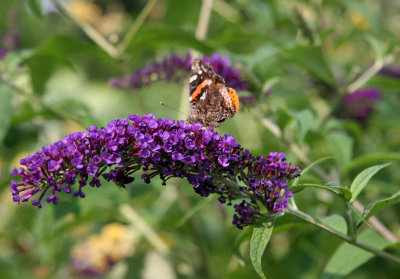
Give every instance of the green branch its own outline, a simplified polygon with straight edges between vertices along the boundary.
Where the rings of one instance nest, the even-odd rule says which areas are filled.
[[[332,228],[317,220],[311,216],[301,211],[289,207],[286,208],[286,212],[318,227],[326,231],[347,242],[350,244],[360,248],[385,259],[392,261],[400,265],[400,258],[391,254],[359,241]]]

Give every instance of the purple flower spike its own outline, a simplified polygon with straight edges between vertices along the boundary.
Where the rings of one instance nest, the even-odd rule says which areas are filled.
[[[188,53],[184,59],[177,55],[174,54],[164,59],[159,63],[155,62],[148,66],[138,69],[130,75],[119,78],[112,78],[109,80],[109,84],[114,87],[125,90],[130,89],[136,89],[148,85],[152,82],[163,80],[165,81],[180,82],[186,80],[188,80],[191,67],[194,59]],[[231,66],[228,57],[224,57],[217,53],[216,53],[211,56],[202,58],[203,62],[209,63],[213,68],[216,73],[224,78],[227,86],[235,89],[236,91],[247,90],[248,86],[237,69]]]
[[[215,52],[212,56],[208,57],[207,56],[202,59],[203,62],[208,63],[212,66],[214,71],[219,75],[224,78],[228,87],[232,87],[237,91],[248,90],[248,85],[244,82],[242,77],[238,70],[230,65],[230,61],[228,57],[225,57]]]
[[[394,77],[392,78],[400,79],[400,65],[393,65],[391,66],[386,66],[381,69],[380,74],[387,76]]]
[[[370,88],[368,89],[361,89],[353,93],[347,95],[343,100],[346,112],[349,117],[364,123],[370,115],[374,110],[375,105],[379,101],[381,97],[381,92],[377,89]]]
[[[293,195],[288,188],[288,182],[300,174],[301,169],[285,162],[285,153],[271,153],[266,157],[253,157],[248,150],[243,149],[231,135],[221,136],[210,127],[206,129],[199,123],[191,125],[182,121],[175,122],[168,119],[155,119],[155,115],[131,115],[126,119],[110,121],[104,128],[89,127],[86,132],[74,133],[49,146],[43,147],[42,151],[28,156],[20,161],[22,167],[11,172],[12,176],[19,176],[22,182],[11,180],[11,191],[14,202],[26,202],[34,199],[32,204],[40,208],[43,197],[49,192],[47,203],[59,203],[58,192],[71,193],[76,197],[85,198],[84,187],[89,183],[93,187],[100,187],[102,182],[101,177],[122,187],[134,181],[135,171],[143,170],[141,176],[145,183],[150,183],[153,178],[157,176],[163,180],[163,185],[171,177],[186,178],[200,196],[207,196],[214,193],[219,195],[222,202],[236,200],[251,197],[251,202],[247,201],[235,206],[236,214],[233,221],[238,228],[251,224],[261,217],[260,206],[265,206],[270,214],[286,209],[287,199]]]

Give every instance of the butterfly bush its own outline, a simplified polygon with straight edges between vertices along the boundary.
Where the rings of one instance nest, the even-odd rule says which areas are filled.
[[[380,72],[381,75],[392,77],[398,79],[400,79],[400,65],[390,65],[392,66],[387,66],[382,68]]]
[[[174,54],[169,57],[164,58],[160,63],[154,62],[148,66],[138,69],[132,74],[119,78],[112,78],[109,80],[109,84],[117,88],[126,90],[127,89],[136,89],[148,85],[152,82],[162,80],[167,81],[180,82],[188,79],[188,78],[194,58],[188,53],[184,59],[177,55]],[[224,78],[227,86],[235,89],[236,91],[247,90],[248,86],[237,69],[231,66],[229,58],[216,53],[211,56],[206,56],[202,58],[202,61],[211,65],[216,73]]]
[[[133,181],[135,172],[142,171],[141,177],[147,184],[155,177],[159,177],[164,183],[172,177],[185,178],[193,187],[195,192],[204,197],[214,193],[219,195],[219,200],[231,205],[234,200],[243,200],[235,208],[236,213],[233,222],[239,228],[253,223],[263,216],[281,211],[287,206],[287,199],[293,195],[288,187],[288,182],[300,174],[301,168],[293,166],[285,161],[285,153],[271,153],[266,157],[254,157],[247,149],[243,149],[231,135],[221,136],[210,127],[206,128],[198,123],[191,125],[183,121],[174,121],[166,118],[157,120],[154,115],[148,114],[143,116],[129,115],[127,119],[109,121],[106,127],[99,129],[95,126],[91,126],[84,132],[76,132],[51,145],[43,147],[41,151],[22,159],[20,163],[23,167],[13,169],[11,175],[19,177],[23,182],[11,181],[11,190],[13,201],[18,203],[30,201],[35,206],[41,208],[44,196],[48,193],[47,203],[59,204],[58,192],[72,193],[76,197],[85,198],[84,189],[88,183],[92,187],[101,187],[101,177],[122,186]]]
[[[345,96],[343,100],[343,105],[344,105],[347,116],[353,119],[357,120],[361,122],[365,122],[374,110],[377,103],[380,100],[381,96],[380,90],[373,88],[368,88],[364,89],[361,89],[354,92]]]

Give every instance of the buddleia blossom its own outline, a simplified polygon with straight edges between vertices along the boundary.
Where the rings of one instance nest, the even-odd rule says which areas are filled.
[[[76,132],[51,145],[43,147],[41,151],[20,160],[21,167],[12,171],[11,175],[20,177],[23,182],[11,181],[11,191],[14,201],[19,203],[31,201],[34,206],[41,207],[45,194],[47,203],[57,204],[59,200],[57,196],[59,192],[72,193],[76,197],[85,198],[84,189],[88,184],[92,187],[101,187],[101,177],[123,186],[133,181],[135,172],[142,170],[141,178],[148,184],[155,177],[160,177],[164,184],[173,177],[186,179],[193,187],[194,191],[204,197],[214,193],[219,195],[219,201],[229,203],[237,199],[246,201],[246,208],[236,207],[235,223],[239,228],[249,224],[265,214],[261,212],[266,209],[269,214],[283,210],[287,205],[287,200],[292,194],[288,188],[288,182],[300,174],[300,169],[286,162],[284,153],[271,153],[266,157],[253,157],[248,150],[242,148],[232,136],[228,135],[221,136],[210,127],[206,128],[197,122],[191,125],[183,121],[175,121],[167,119],[155,119],[154,115],[143,115],[145,116],[131,115],[125,119],[112,121],[105,127],[99,129],[95,126],[89,127],[86,132]],[[250,217],[248,207],[255,212]]]
[[[390,66],[386,66],[381,69],[380,74],[387,76],[394,77],[392,78],[400,79],[400,66],[398,65],[394,65]]]
[[[343,100],[343,104],[345,108],[345,112],[348,117],[352,118],[361,122],[365,122],[370,115],[374,110],[377,103],[381,97],[381,92],[377,89],[371,88],[362,89],[358,90],[353,93],[346,95]]]
[[[188,53],[184,59],[175,54],[165,58],[160,63],[154,62],[148,66],[138,69],[132,74],[119,78],[112,78],[109,80],[109,84],[120,89],[134,89],[149,85],[150,83],[161,80],[167,81],[180,82],[188,80],[190,71],[194,58]],[[220,54],[216,53],[211,56],[206,56],[202,58],[203,62],[209,63],[213,68],[216,73],[224,78],[228,87],[232,87],[237,91],[246,90],[248,87],[238,70],[230,65],[229,58],[221,56]]]

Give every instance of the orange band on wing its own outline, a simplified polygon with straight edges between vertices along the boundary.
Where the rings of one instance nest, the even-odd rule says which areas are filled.
[[[198,85],[196,89],[191,95],[191,102],[193,103],[197,102],[197,99],[198,97],[201,93],[203,88],[210,85],[213,82],[209,79],[207,79],[202,82],[202,83]]]
[[[235,90],[231,88],[228,88],[228,91],[234,107],[235,112],[237,112],[239,108],[239,99],[237,94]]]

